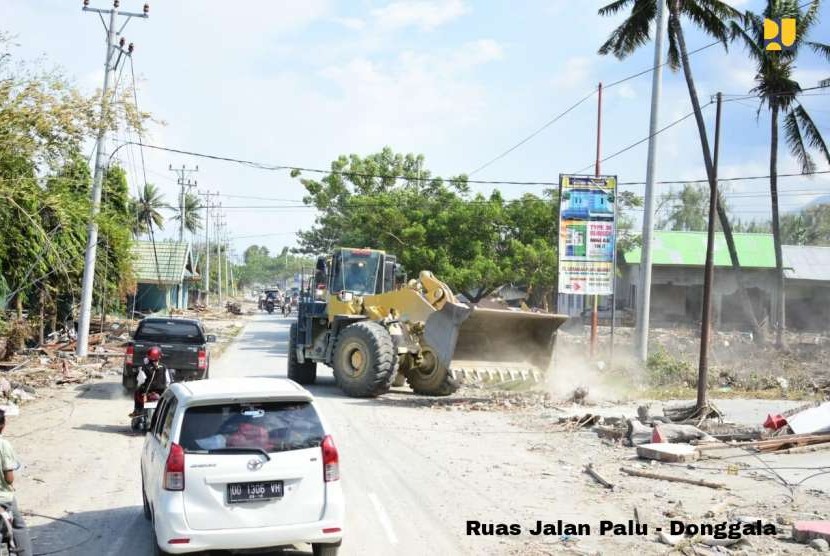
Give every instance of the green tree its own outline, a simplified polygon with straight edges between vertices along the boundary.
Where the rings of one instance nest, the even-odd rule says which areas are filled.
[[[685,17],[705,33],[713,37],[726,48],[736,33],[742,14],[721,0],[665,0],[668,10],[668,66],[674,70],[682,68],[694,114],[706,171],[711,188],[714,184],[714,171],[706,128],[690,62],[681,18]],[[631,11],[625,19],[611,34],[598,50],[602,55],[613,54],[622,60],[649,42],[651,29],[655,24],[658,0],[615,0],[599,10],[601,16],[615,15],[630,6]],[[724,208],[719,203],[718,214],[738,283],[743,308],[752,323],[756,338],[762,338],[763,334],[756,317],[746,289],[728,216]]]
[[[423,156],[397,154],[387,147],[378,153],[363,157],[355,155],[343,156],[331,163],[332,173],[319,180],[301,179],[308,193],[304,201],[319,210],[314,227],[299,233],[300,251],[307,253],[329,252],[335,245],[377,248],[396,253],[400,262],[411,272],[429,269],[456,290],[473,301],[478,301],[502,283],[528,278],[510,266],[517,250],[510,232],[511,222],[505,211],[506,203],[496,191],[489,196],[469,194],[465,175],[446,180],[434,177],[425,169]],[[548,219],[554,220],[555,211],[548,209]]]
[[[704,186],[685,184],[681,190],[667,193],[662,196],[661,203],[666,205],[669,213],[659,221],[658,226],[664,229],[678,231],[705,231],[707,227],[709,202],[709,196]]]
[[[192,234],[202,229],[202,216],[201,209],[204,208],[197,194],[189,191],[185,193],[183,210],[184,214],[184,229]],[[173,210],[174,216],[170,219],[180,224],[182,217],[182,211],[180,207],[169,207]]]
[[[134,200],[132,209],[133,213],[132,221],[132,232],[137,238],[145,234],[149,234],[151,226],[162,231],[165,220],[161,211],[166,205],[163,195],[155,185],[150,183],[145,183],[139,194],[138,198]]]
[[[818,128],[798,98],[802,91],[801,85],[792,78],[798,54],[807,47],[830,60],[830,45],[807,40],[811,31],[817,23],[821,0],[812,0],[804,11],[796,0],[767,0],[765,9],[762,14],[747,13],[745,17],[745,28],[742,34],[751,56],[756,62],[756,85],[752,90],[771,113],[770,148],[770,167],[771,223],[774,245],[777,277],[775,342],[778,347],[784,346],[785,316],[785,292],[781,226],[779,212],[778,173],[779,129],[783,118],[785,138],[791,153],[798,161],[803,173],[812,173],[816,167],[810,152],[815,151],[830,164],[830,152]],[[764,48],[764,18],[795,18],[797,31],[794,44],[788,50],[768,51]]]
[[[781,239],[784,244],[799,245],[817,245],[826,246],[830,245],[830,204],[821,204],[809,207],[796,214],[784,214],[781,218]]]
[[[89,198],[91,178],[87,162],[81,153],[88,141],[95,137],[101,123],[97,109],[99,98],[83,95],[58,73],[39,69],[13,59],[7,36],[0,34],[0,281],[19,315],[28,310],[30,319],[35,320],[38,308],[44,317],[48,309],[55,318],[58,301],[66,301],[70,312],[72,299],[78,297],[84,261],[90,206]],[[124,209],[130,204],[123,172],[114,168],[104,185],[104,200],[100,214],[101,239],[106,245],[98,253],[114,270],[106,283],[96,281],[96,291],[110,291],[110,285],[129,280],[129,227],[130,213]],[[123,126],[139,127],[146,116],[125,105],[122,99],[117,99],[102,123],[111,129]]]

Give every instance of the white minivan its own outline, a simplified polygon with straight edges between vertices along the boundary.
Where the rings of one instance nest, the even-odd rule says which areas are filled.
[[[339,461],[338,452],[323,420],[316,410],[312,394],[291,380],[278,378],[234,378],[175,383],[162,396],[146,437],[141,459],[142,486],[145,516],[152,522],[157,554],[290,546],[310,542],[315,556],[336,556],[343,535],[344,501],[339,479]]]

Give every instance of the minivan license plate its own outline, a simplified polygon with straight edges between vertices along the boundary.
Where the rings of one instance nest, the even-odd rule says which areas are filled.
[[[265,482],[233,483],[227,485],[228,497],[228,503],[238,503],[281,498],[283,495],[283,481],[267,481]]]

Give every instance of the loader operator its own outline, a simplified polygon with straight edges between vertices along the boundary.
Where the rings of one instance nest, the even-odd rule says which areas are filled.
[[[368,283],[369,278],[366,274],[366,266],[364,262],[358,262],[349,265],[345,278],[345,290],[363,294],[364,293],[372,293],[372,289]]]

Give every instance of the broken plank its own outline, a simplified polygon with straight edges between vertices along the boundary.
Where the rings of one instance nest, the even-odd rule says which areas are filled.
[[[633,468],[621,467],[620,471],[628,475],[659,480],[688,484],[716,489],[727,489],[726,485],[701,479],[692,479],[639,470]]]

